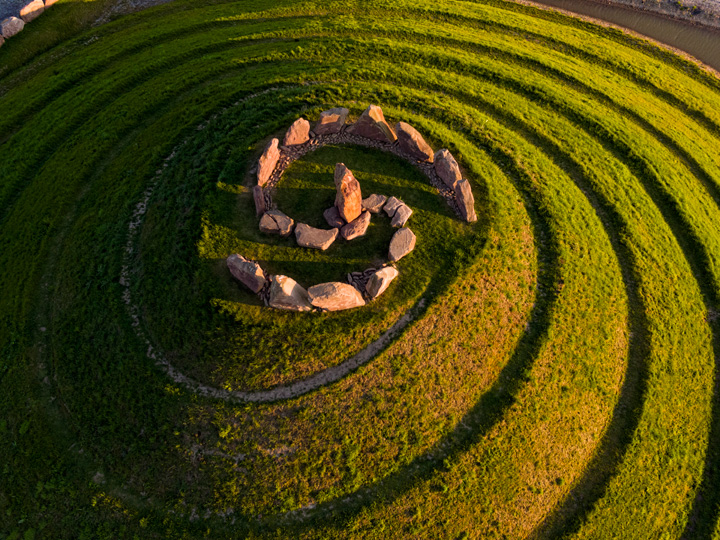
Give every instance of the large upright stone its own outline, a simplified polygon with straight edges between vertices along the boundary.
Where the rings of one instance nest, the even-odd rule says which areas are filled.
[[[299,311],[312,311],[312,306],[309,300],[308,292],[291,278],[281,275],[276,275],[271,277],[271,282],[269,304],[273,308],[286,310]]]
[[[336,197],[335,204],[341,217],[348,223],[360,216],[362,209],[362,197],[359,183],[355,178],[352,172],[342,163],[337,163],[335,169],[334,176],[334,180],[337,192]]]
[[[376,214],[380,212],[387,201],[387,197],[383,195],[373,194],[368,197],[362,200],[362,206],[363,210],[367,210],[372,213]]]
[[[257,177],[257,184],[261,186],[265,185],[271,176],[280,156],[280,152],[278,147],[279,143],[278,138],[273,138],[265,149],[258,162]]]
[[[454,190],[457,184],[462,178],[461,172],[457,162],[448,149],[440,149],[435,153],[434,162],[434,166],[436,173],[445,184],[450,188]]]
[[[238,254],[231,254],[226,261],[228,267],[232,275],[255,293],[260,292],[266,284],[265,273],[258,263],[253,261],[248,260]]]
[[[285,134],[283,145],[286,146],[290,146],[303,144],[309,140],[310,125],[308,121],[302,118],[298,118],[290,127]]]
[[[379,270],[373,274],[368,281],[365,290],[369,298],[373,299],[377,297],[381,294],[388,288],[390,284],[399,274],[398,270],[391,266],[389,266]]]
[[[397,136],[390,125],[386,121],[380,107],[371,104],[362,114],[356,122],[348,127],[347,132],[367,138],[384,142],[393,142],[397,140]]]
[[[341,130],[346,121],[349,111],[347,108],[338,107],[322,112],[314,128],[315,135],[327,135],[337,133]]]
[[[309,298],[312,305],[321,309],[329,311],[336,311],[349,309],[366,305],[361,293],[356,288],[351,285],[339,282],[331,282],[316,285],[308,289]]]
[[[455,199],[460,211],[462,218],[467,222],[473,222],[477,221],[477,218],[474,207],[474,197],[469,183],[467,179],[462,179],[457,184],[455,191]]]
[[[329,248],[338,236],[339,229],[335,228],[331,229],[318,229],[303,223],[299,223],[295,229],[295,234],[297,242],[301,247],[306,247],[316,249],[325,250]]]
[[[259,227],[262,232],[274,234],[278,234],[284,237],[289,236],[293,229],[294,225],[294,220],[278,210],[268,210],[261,218]]]
[[[0,22],[0,33],[2,37],[6,39],[12,37],[21,31],[24,27],[24,23],[22,19],[15,17],[9,17]]]
[[[45,7],[46,9],[50,7],[56,3],[58,1],[56,0],[45,0]]]
[[[29,23],[35,19],[45,11],[45,5],[43,0],[34,0],[22,7],[20,11],[20,16],[25,23]]]
[[[394,234],[391,240],[389,250],[389,260],[393,262],[397,261],[408,254],[413,251],[416,243],[416,237],[412,231],[408,228],[402,228]]]
[[[398,122],[395,127],[400,147],[403,151],[412,157],[420,161],[432,163],[434,159],[434,154],[432,149],[426,142],[422,136],[415,128],[404,122]]]
[[[266,210],[266,206],[263,189],[260,185],[255,185],[252,190],[253,194],[253,198],[256,210],[256,215],[260,216],[264,214]]]
[[[365,235],[371,219],[371,213],[364,210],[360,216],[340,229],[340,233],[343,238],[348,241]]]

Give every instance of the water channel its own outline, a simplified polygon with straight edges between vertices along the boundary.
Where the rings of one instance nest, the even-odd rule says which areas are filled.
[[[685,52],[720,72],[720,30],[707,27],[697,26],[689,23],[676,20],[646,11],[642,11],[620,6],[607,4],[590,0],[533,0],[536,4],[562,9],[570,12],[587,16],[623,27]]]

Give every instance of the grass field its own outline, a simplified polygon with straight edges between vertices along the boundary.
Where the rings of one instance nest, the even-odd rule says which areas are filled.
[[[56,6],[0,51],[0,540],[40,538],[465,538],[720,539],[720,81],[691,62],[615,30],[501,0],[382,1],[179,0],[91,29],[104,2],[59,0]],[[341,160],[355,172],[364,192],[399,196],[415,210],[409,224],[419,239],[416,250],[397,264],[401,274],[382,297],[362,309],[333,313],[275,312],[230,278],[223,259],[236,251],[308,286],[383,263],[393,230],[386,216],[374,216],[367,237],[320,252],[297,248],[294,240],[260,234],[252,198],[253,168],[265,144],[302,115],[313,123],[323,110],[343,105],[354,121],[370,103],[380,105],[390,122],[407,121],[436,149],[449,147],[472,185],[479,221],[462,223],[418,168],[389,153],[358,146],[324,146],[291,164],[273,196],[281,209],[302,222],[323,227],[322,211],[334,201],[333,168]],[[156,355],[199,383],[227,391],[259,391],[296,383],[341,363],[373,342],[409,310],[415,318],[388,346],[351,374],[291,399],[254,403],[205,396],[167,375]]]

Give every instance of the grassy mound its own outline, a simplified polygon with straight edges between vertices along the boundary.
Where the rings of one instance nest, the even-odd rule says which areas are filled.
[[[0,48],[0,508],[0,537],[105,538],[504,538],[717,538],[720,495],[720,399],[717,395],[720,325],[720,82],[691,63],[614,30],[503,1],[455,2],[177,1],[100,27],[88,28],[98,3],[60,2],[30,31]],[[302,116],[313,122],[327,107],[346,106],[354,120],[369,103],[379,104],[390,122],[407,121],[435,148],[450,148],[473,186],[479,222],[463,225],[419,171],[390,154],[353,146],[323,147],[291,165],[275,196],[285,213],[317,227],[333,198],[332,169],[341,160],[356,172],[364,192],[399,196],[415,210],[409,223],[419,238],[416,252],[399,262],[400,276],[383,297],[362,309],[342,313],[304,314],[272,312],[228,276],[223,258],[237,251],[310,287],[382,261],[392,229],[387,218],[375,215],[368,237],[316,253],[259,233],[251,195],[252,168],[265,142]],[[295,398],[257,405],[210,397],[168,376],[157,355],[202,384],[227,390],[258,390],[298,381],[345,361],[379,336],[421,299],[426,300],[413,322],[371,361],[344,377]],[[135,222],[139,202],[147,211]]]

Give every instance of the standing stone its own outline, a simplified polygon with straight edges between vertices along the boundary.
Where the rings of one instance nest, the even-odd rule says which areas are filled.
[[[398,270],[391,266],[388,266],[379,270],[373,274],[368,281],[365,290],[368,296],[372,299],[376,298],[386,290],[390,284],[399,274]]]
[[[441,149],[436,152],[434,160],[434,166],[436,173],[445,184],[450,188],[454,190],[456,188],[456,184],[462,179],[461,171],[457,162],[448,149]]]
[[[412,231],[408,228],[402,228],[394,234],[391,240],[389,248],[389,261],[394,262],[399,260],[403,257],[413,251],[416,243],[416,237]]]
[[[288,129],[284,138],[283,145],[286,146],[298,145],[306,143],[309,139],[310,125],[308,121],[302,118],[298,118]]]
[[[295,234],[297,242],[301,247],[306,247],[316,249],[325,250],[330,247],[337,237],[339,229],[335,228],[328,230],[315,228],[303,223],[299,223],[295,229]]]
[[[461,217],[467,222],[473,222],[477,221],[477,218],[474,207],[474,199],[470,185],[467,179],[462,179],[457,184],[455,191],[455,199],[460,211]]]
[[[43,0],[34,0],[21,8],[20,12],[20,16],[25,23],[28,23],[32,21],[45,11],[45,6]]]
[[[331,282],[316,285],[308,289],[309,299],[312,305],[321,309],[329,311],[336,311],[349,309],[366,305],[361,293],[356,288],[351,285],[339,282]]]
[[[432,149],[417,130],[405,122],[398,122],[395,127],[400,147],[405,153],[420,161],[432,163],[434,159],[434,154]]]
[[[387,201],[387,197],[383,195],[373,194],[367,198],[362,200],[362,209],[367,210],[372,213],[376,214],[380,212]]]
[[[336,206],[333,206],[324,211],[323,215],[326,221],[330,227],[335,228],[339,228],[343,227],[346,223],[340,216],[339,212]]]
[[[371,215],[369,211],[364,211],[361,215],[353,221],[344,226],[340,230],[340,235],[346,240],[351,240],[365,235],[371,219]]]
[[[356,122],[348,127],[347,132],[367,138],[384,142],[393,142],[397,140],[397,136],[390,125],[386,121],[380,107],[371,104],[362,114]]]
[[[256,215],[260,216],[264,214],[266,210],[265,198],[264,197],[263,189],[260,185],[253,186],[253,197],[256,210]]]
[[[58,1],[56,0],[45,0],[45,7],[46,9],[50,7],[56,3]]]
[[[336,197],[335,204],[341,217],[349,224],[360,215],[362,211],[362,199],[360,186],[353,174],[343,163],[337,163],[335,169],[334,176],[334,180],[337,192]]]
[[[277,138],[273,138],[265,149],[258,162],[257,179],[257,184],[260,186],[264,186],[271,176],[280,156],[280,152],[278,148],[279,142]]]
[[[325,135],[337,133],[341,130],[346,121],[349,111],[347,108],[338,107],[322,112],[315,126],[314,131],[316,135]]]
[[[278,234],[285,237],[289,236],[293,229],[294,224],[294,220],[278,210],[268,210],[262,217],[260,221],[260,230],[265,233]]]
[[[258,263],[253,261],[248,260],[238,254],[231,254],[226,260],[228,268],[233,276],[255,293],[259,293],[266,284],[265,273]]]
[[[15,17],[9,17],[0,22],[0,33],[2,37],[6,39],[12,37],[18,33],[23,29],[25,24],[22,19]]]
[[[393,196],[391,196],[387,201],[383,209],[386,213],[388,217],[392,218],[399,207],[403,205],[402,201]]]
[[[308,292],[295,281],[291,278],[281,275],[271,276],[271,281],[269,305],[274,308],[279,309],[305,312],[313,310],[309,300]]]
[[[391,225],[394,227],[403,227],[407,222],[413,212],[413,210],[405,204],[401,204],[395,212],[391,221]]]

